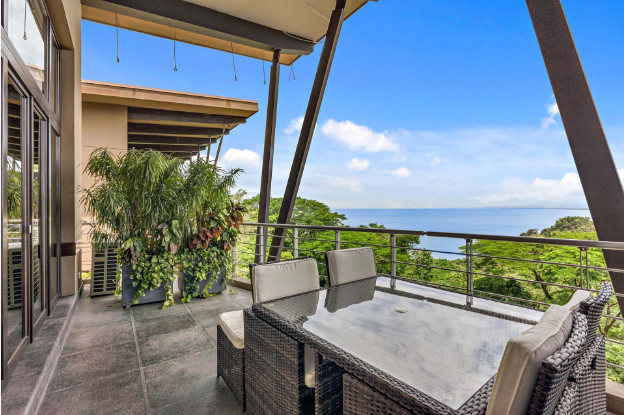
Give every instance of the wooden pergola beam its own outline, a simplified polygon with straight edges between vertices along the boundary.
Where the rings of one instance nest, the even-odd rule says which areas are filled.
[[[185,137],[149,135],[142,135],[128,134],[128,144],[166,144],[198,145],[207,145],[211,143],[214,143],[218,140],[215,138]]]
[[[258,223],[267,223],[269,219],[272,173],[275,136],[279,85],[280,66],[279,62],[281,50],[274,50],[272,61],[270,76],[265,133],[265,138],[259,200]],[[260,231],[256,237],[256,248],[255,263],[260,262]],[[262,246],[266,250],[268,238],[265,233],[262,240]]]
[[[175,125],[182,124],[190,126],[203,126],[208,125],[224,127],[230,127],[246,123],[246,117],[225,115],[187,112],[135,107],[128,107],[128,122],[165,125]]]
[[[283,200],[277,222],[279,224],[288,224],[291,218],[310,146],[325,90],[342,25],[344,20],[346,0],[336,0],[336,7],[332,13],[314,81],[293,161]],[[276,227],[269,254],[268,261],[279,260],[284,244],[284,239],[286,232],[285,228]]]
[[[130,149],[146,150],[151,149],[157,151],[165,152],[170,153],[178,152],[189,153],[195,153],[206,148],[206,146],[198,146],[176,145],[152,144],[130,144],[129,142],[128,147]]]
[[[223,129],[220,128],[185,126],[179,126],[150,124],[128,123],[128,134],[153,135],[175,136],[186,137],[200,137],[211,138],[223,134]],[[225,129],[225,134],[229,134],[229,129]]]
[[[624,192],[589,86],[560,0],[526,0],[530,14],[573,156],[587,202],[599,239],[605,241],[624,242]],[[603,250],[607,267],[624,271],[624,251]],[[611,272],[610,276],[616,292],[624,294],[624,273]],[[619,307],[624,310],[624,298],[618,297]]]

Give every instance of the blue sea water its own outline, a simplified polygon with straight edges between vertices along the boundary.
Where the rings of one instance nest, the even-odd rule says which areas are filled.
[[[557,219],[567,216],[577,216],[590,217],[589,210],[522,208],[488,208],[470,209],[337,209],[338,212],[347,216],[346,225],[351,226],[367,225],[371,223],[383,224],[387,229],[397,229],[494,235],[517,236],[528,229],[535,228],[539,231],[553,225]],[[459,247],[465,244],[461,239],[425,237],[421,237],[420,248],[436,251],[443,251],[448,253],[434,253],[434,257],[453,259],[460,257],[447,252],[460,253]]]

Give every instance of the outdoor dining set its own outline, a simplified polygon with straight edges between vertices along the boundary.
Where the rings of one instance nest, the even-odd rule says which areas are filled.
[[[605,338],[597,333],[603,309],[611,296],[611,285],[603,283],[599,292],[577,291],[566,305],[551,305],[545,312],[483,298],[466,302],[466,294],[377,274],[372,248],[357,248],[326,252],[329,288],[321,288],[316,259],[310,258],[250,265],[253,305],[248,309],[221,314],[217,331],[217,371],[236,397],[242,411],[252,414],[470,414],[514,414],[606,414],[605,369]]]

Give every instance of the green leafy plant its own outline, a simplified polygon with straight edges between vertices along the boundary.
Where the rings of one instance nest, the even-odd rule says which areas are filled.
[[[191,161],[186,169],[187,193],[195,196],[194,203],[195,210],[194,221],[188,225],[191,230],[186,239],[186,246],[181,255],[182,267],[185,280],[185,286],[182,301],[189,302],[194,298],[200,296],[205,297],[210,296],[208,292],[222,269],[228,265],[231,260],[229,252],[236,242],[245,207],[233,201],[230,195],[230,191],[235,184],[236,179],[242,170],[236,169],[225,171],[213,165],[198,161]],[[200,284],[209,279],[204,289],[200,291]]]
[[[119,246],[118,259],[120,265],[131,265],[131,277],[137,292],[134,297],[135,304],[147,289],[154,289],[164,285],[167,299],[162,308],[173,304],[172,283],[179,269],[179,260],[175,255],[182,242],[184,234],[188,232],[188,220],[194,209],[195,196],[189,198],[182,161],[152,150],[143,151],[131,150],[120,156],[114,155],[104,148],[92,152],[84,171],[95,179],[95,183],[91,188],[82,190],[81,203],[85,205],[87,212],[95,221],[88,232],[97,250],[113,244]]]

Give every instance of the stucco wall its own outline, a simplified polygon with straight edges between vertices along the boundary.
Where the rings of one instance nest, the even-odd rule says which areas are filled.
[[[116,155],[127,149],[127,107],[119,105],[83,102],[82,107],[82,160],[79,168],[83,171],[92,152],[100,148],[106,148]],[[82,240],[83,244],[82,257],[83,272],[90,271],[91,255],[88,233],[88,226],[82,226]],[[94,184],[94,178],[82,172],[81,183],[83,188],[89,188]],[[81,218],[85,221],[91,220],[81,205]]]

